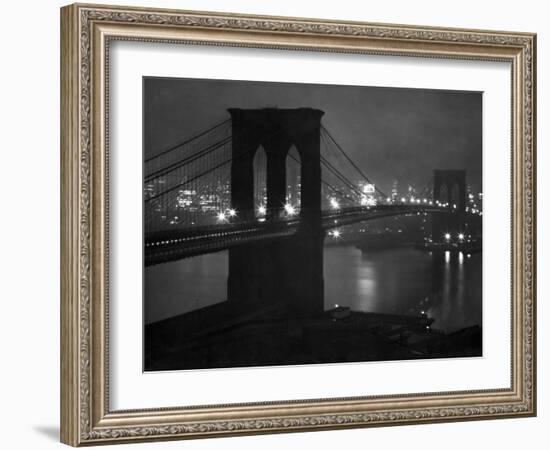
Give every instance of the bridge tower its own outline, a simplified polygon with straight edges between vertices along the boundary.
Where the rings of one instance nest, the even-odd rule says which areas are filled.
[[[232,136],[231,199],[232,207],[247,220],[255,220],[254,187],[254,155],[261,145],[265,151],[267,160],[266,173],[267,207],[266,222],[277,220],[284,211],[286,188],[286,157],[293,144],[299,154],[301,162],[301,194],[300,225],[296,235],[236,246],[229,249],[228,300],[234,303],[236,308],[257,308],[284,303],[287,310],[298,316],[321,312],[324,306],[323,257],[324,232],[321,225],[321,186],[320,131],[322,111],[309,108],[288,109],[266,108],[262,109],[229,109],[232,121]]]
[[[433,198],[434,202],[438,200],[442,203],[448,203],[449,214],[437,214],[433,216],[432,235],[433,242],[439,242],[443,241],[445,233],[450,233],[452,237],[456,239],[457,233],[464,232],[465,220],[466,196],[466,170],[434,170]]]

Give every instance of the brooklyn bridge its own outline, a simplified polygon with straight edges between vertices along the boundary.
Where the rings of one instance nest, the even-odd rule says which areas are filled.
[[[393,216],[432,215],[432,234],[429,245],[449,250],[460,249],[468,245],[465,226],[469,215],[481,215],[481,211],[467,207],[466,170],[434,168],[432,176],[415,198],[400,198],[382,191],[367,174],[368,167],[359,167],[323,124],[323,111],[310,108],[287,109],[266,108],[262,109],[228,109],[228,119],[147,158],[144,165],[145,266],[154,265],[224,250],[229,251],[228,299],[243,304],[263,304],[284,298],[297,315],[321,311],[323,307],[323,243],[328,233],[336,237],[343,226]]]

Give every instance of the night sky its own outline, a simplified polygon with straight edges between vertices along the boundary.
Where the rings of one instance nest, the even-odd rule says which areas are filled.
[[[309,107],[324,110],[323,124],[372,181],[385,192],[390,193],[393,179],[398,179],[401,194],[409,183],[420,190],[431,179],[433,169],[467,169],[467,182],[475,192],[481,191],[482,163],[482,92],[474,92],[289,83],[163,78],[144,78],[144,147],[145,157],[151,156],[217,123],[229,118],[227,108],[256,108],[271,107],[288,108]]]

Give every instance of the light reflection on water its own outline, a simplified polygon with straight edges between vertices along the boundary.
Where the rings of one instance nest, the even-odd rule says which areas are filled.
[[[169,263],[147,267],[144,272],[144,316],[146,324],[184,313],[226,300],[227,291],[228,251],[208,254]]]
[[[324,253],[325,309],[333,308],[336,304],[360,311],[397,314],[418,315],[423,311],[436,320],[432,327],[450,332],[472,325],[481,324],[481,296],[482,289],[481,254],[475,254],[465,258],[459,254],[441,254],[420,252],[411,248],[402,248],[364,253],[352,246],[327,246]],[[225,300],[227,285],[227,252],[220,252],[147,268],[145,272],[144,308],[145,322],[149,323]]]
[[[410,248],[404,248],[364,253],[351,247],[327,247],[325,251],[325,308],[332,308],[336,304],[360,311],[395,314],[419,315],[424,311],[435,320],[433,327],[451,332],[472,325],[481,325],[481,297],[482,293],[481,254],[473,255],[466,259],[458,254],[433,254],[421,252]]]

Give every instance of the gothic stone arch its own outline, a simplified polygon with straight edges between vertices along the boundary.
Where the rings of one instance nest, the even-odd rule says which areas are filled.
[[[229,252],[228,298],[238,308],[254,309],[281,303],[293,317],[321,312],[324,307],[323,250],[324,231],[321,226],[321,187],[320,130],[323,111],[309,108],[286,109],[266,108],[262,109],[229,109],[232,121],[232,137],[231,198],[232,206],[241,214],[249,214],[252,221],[254,217],[254,172],[253,161],[255,153],[260,146],[265,149],[267,160],[267,221],[278,219],[285,203],[286,191],[286,158],[291,145],[295,146],[300,156],[301,164],[301,201],[300,226],[297,235],[232,247]]]
[[[445,233],[450,233],[454,235],[464,231],[464,225],[466,202],[466,170],[434,170],[433,201],[438,200],[443,203],[448,203],[448,214],[437,214],[433,216],[432,238],[434,242],[441,242]]]

